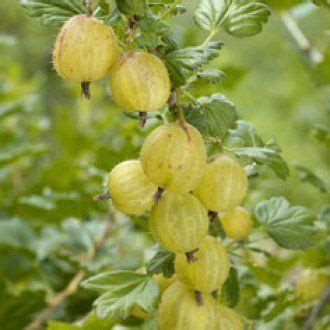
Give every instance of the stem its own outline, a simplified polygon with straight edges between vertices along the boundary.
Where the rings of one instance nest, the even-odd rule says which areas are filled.
[[[41,312],[30,324],[25,327],[25,330],[36,330],[41,328],[43,324],[47,321],[52,314],[55,309],[59,306],[70,296],[75,293],[78,288],[81,281],[85,278],[86,274],[85,270],[78,270],[75,275],[64,289],[55,295],[48,303],[48,307]],[[108,239],[111,231],[112,224],[114,220],[114,214],[112,210],[110,210],[109,215],[109,219],[105,229],[102,236],[100,240],[95,242],[93,254],[90,256],[89,261],[94,261],[103,246]]]
[[[323,293],[318,303],[313,307],[312,311],[306,320],[302,328],[302,330],[312,330],[314,326],[315,321],[316,321],[318,316],[327,304],[330,299],[330,287],[327,287],[325,291]]]
[[[175,8],[177,4],[178,4],[183,0],[175,0],[168,9],[164,12],[160,18],[162,20],[166,19],[171,13]]]
[[[309,60],[310,65],[315,66],[323,62],[324,56],[316,49],[312,45],[301,29],[299,27],[297,23],[293,18],[288,12],[282,12],[280,15],[281,20],[286,29],[291,36],[294,41],[303,55],[307,56],[308,62]]]
[[[213,37],[217,34],[218,31],[216,30],[212,30],[211,32],[202,44],[201,47],[205,46],[205,45],[211,41]]]
[[[25,330],[34,330],[39,329],[42,325],[50,316],[55,308],[57,307],[65,300],[74,293],[85,276],[85,271],[81,270],[79,270],[66,287],[60,292],[49,302],[48,307],[39,314],[36,319],[25,328]]]

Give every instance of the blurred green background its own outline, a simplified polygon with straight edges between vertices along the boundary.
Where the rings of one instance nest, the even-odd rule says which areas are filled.
[[[93,203],[92,197],[101,191],[107,172],[116,164],[123,160],[137,157],[145,135],[153,128],[153,121],[145,131],[138,128],[137,121],[127,117],[113,104],[107,86],[107,78],[92,84],[93,100],[87,101],[80,97],[80,87],[64,81],[52,69],[51,52],[57,30],[40,26],[38,19],[28,18],[19,1],[1,0],[0,8],[0,218],[5,221],[14,218],[27,224],[43,236],[43,243],[47,245],[57,234],[50,234],[73,226],[75,219],[92,221],[105,218],[109,208],[106,202]],[[215,92],[223,93],[234,101],[242,118],[252,122],[266,140],[274,136],[283,150],[284,157],[290,165],[291,177],[285,181],[278,179],[271,173],[267,173],[253,182],[245,205],[251,209],[258,201],[274,196],[284,196],[294,205],[304,205],[318,213],[329,201],[329,192],[322,192],[309,182],[303,182],[294,166],[299,163],[314,172],[328,188],[330,181],[329,167],[330,157],[329,148],[315,137],[318,126],[329,127],[330,109],[330,64],[329,60],[330,30],[330,11],[307,3],[294,8],[293,15],[304,33],[314,47],[327,57],[322,64],[316,67],[311,66],[293,41],[283,24],[279,12],[275,11],[262,33],[253,38],[237,39],[220,32],[216,39],[225,43],[219,58],[212,62],[212,66],[223,70],[229,77],[219,85],[198,87],[196,95],[203,95]],[[72,273],[70,261],[66,260],[68,267],[60,272],[54,259],[44,261],[41,270],[35,262],[17,252],[16,270],[0,235],[0,257],[7,255],[7,259],[1,259],[0,274],[7,284],[12,281],[10,291],[20,292],[27,282],[29,287],[38,289],[61,288]],[[141,264],[149,252],[143,248],[152,246],[150,238],[135,229],[145,226],[142,218],[130,225],[126,218],[121,217],[111,245],[111,262],[115,268],[137,269]],[[196,27],[189,10],[186,14],[172,20],[175,36],[181,45],[198,45],[206,36]],[[69,316],[65,316],[63,311],[58,312],[61,318],[72,321],[80,312],[73,299],[68,306],[77,310]],[[21,249],[27,230],[23,230],[21,239],[14,248]],[[188,6],[190,10],[196,7],[196,1],[189,1]],[[10,325],[6,329],[20,329],[20,326]],[[49,284],[41,284],[41,279],[47,278]],[[40,245],[41,255],[46,245]]]

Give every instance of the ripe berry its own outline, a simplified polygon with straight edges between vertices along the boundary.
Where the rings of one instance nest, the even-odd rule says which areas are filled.
[[[217,330],[243,330],[244,326],[244,324],[241,316],[235,311],[222,305],[217,305],[216,308]]]
[[[195,250],[206,236],[208,229],[208,223],[207,212],[199,200],[191,194],[174,194],[168,191],[166,191],[159,202],[153,206],[149,221],[149,228],[155,240],[167,250],[178,253],[186,253]]]
[[[180,281],[192,289],[206,293],[210,293],[220,288],[227,278],[229,269],[229,260],[225,249],[222,244],[209,235],[199,246],[199,250],[195,253],[196,261],[188,263],[184,254],[177,254],[175,261],[175,269],[177,277]]]
[[[143,171],[139,160],[130,160],[121,163],[114,167],[110,173],[108,181],[108,186],[112,200],[116,208],[124,213],[138,215],[152,208],[153,196],[157,190],[157,186],[150,182],[145,175]]]
[[[319,271],[320,270],[304,269],[297,281],[296,286],[296,291],[299,296],[305,301],[311,301],[319,298],[329,283],[329,277],[325,274]]]
[[[168,99],[170,94],[170,79],[166,68],[164,64],[159,58],[152,54],[143,52],[125,54],[114,67],[111,71],[110,80],[110,88],[112,96],[117,105],[127,111],[136,111],[143,112],[154,111],[164,106]]]
[[[243,168],[234,160],[223,154],[214,158],[208,163],[203,176],[199,184],[194,191],[195,194],[209,210],[215,211],[219,213],[229,210],[237,206],[241,203],[247,192],[248,182],[247,176]]]
[[[200,304],[196,301],[194,292],[189,289],[179,282],[175,282],[164,293],[156,315],[157,329],[162,330],[186,330],[190,329],[197,330],[216,330],[215,303],[211,297],[207,295],[202,295],[202,304]]]
[[[236,207],[236,208],[225,213],[220,217],[222,227],[227,237],[231,238],[235,240],[240,240],[249,234],[252,228],[252,223],[250,215],[244,208],[240,207]]]
[[[93,81],[100,79],[107,74],[110,68],[115,62],[118,56],[118,48],[116,39],[112,29],[99,20],[82,14],[73,17],[65,23],[57,37],[53,53],[53,58],[54,66],[59,75],[65,79],[77,83],[81,83],[87,98],[89,95],[88,84]]]
[[[188,124],[174,123],[160,126],[153,131],[145,141],[140,154],[141,163],[145,173],[150,180],[159,186],[167,189],[175,193],[185,193],[193,190],[201,178],[206,167],[206,152],[202,136],[194,127]]]

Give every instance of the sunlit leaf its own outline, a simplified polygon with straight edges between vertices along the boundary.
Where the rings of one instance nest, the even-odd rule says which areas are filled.
[[[215,34],[220,28],[224,27],[227,32],[232,35],[238,37],[245,37],[254,35],[261,32],[263,24],[267,22],[270,12],[269,7],[263,3],[252,1],[252,2],[245,0],[202,0],[194,16],[196,23],[203,29]]]
[[[305,208],[300,206],[290,206],[289,202],[283,197],[274,197],[272,198],[258,203],[255,209],[255,214],[258,220],[272,238],[281,246],[288,249],[299,250],[304,250],[309,246],[313,244],[313,241],[311,235],[314,231],[313,224],[315,216],[312,212]]]

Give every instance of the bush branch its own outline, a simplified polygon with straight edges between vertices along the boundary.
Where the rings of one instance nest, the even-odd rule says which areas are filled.
[[[78,270],[74,277],[73,277],[65,288],[54,296],[48,303],[48,307],[41,312],[30,324],[25,327],[25,330],[35,330],[40,329],[45,322],[49,319],[55,309],[65,301],[69,297],[76,292],[78,288],[81,281],[85,278],[86,274],[85,270]],[[109,237],[111,232],[111,225],[114,220],[114,212],[110,209],[109,216],[109,221],[108,221],[102,236],[99,240],[95,242],[93,254],[90,256],[89,261],[94,261],[98,254]]]
[[[293,18],[288,12],[282,12],[280,15],[281,20],[286,29],[298,47],[301,53],[307,57],[309,62],[313,67],[323,62],[324,58],[322,54],[315,48],[312,45],[308,39],[299,27],[297,23]]]

